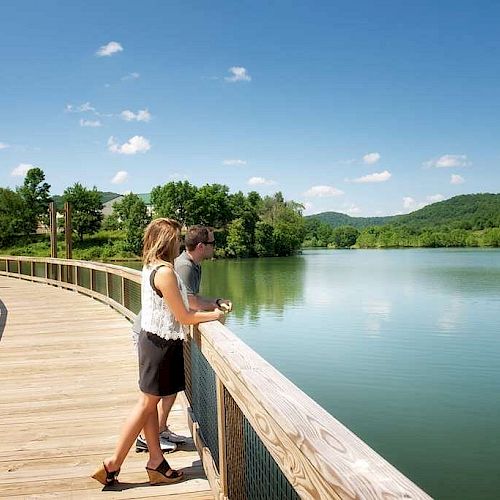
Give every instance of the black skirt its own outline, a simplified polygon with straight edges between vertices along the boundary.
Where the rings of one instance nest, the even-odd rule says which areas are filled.
[[[139,336],[138,348],[139,366],[139,384],[140,390],[144,393],[159,396],[170,396],[185,389],[184,369],[183,340],[166,340],[152,333],[142,330]]]

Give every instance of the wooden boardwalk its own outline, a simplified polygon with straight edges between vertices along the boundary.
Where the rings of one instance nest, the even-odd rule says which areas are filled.
[[[130,337],[130,323],[106,305],[77,293],[46,285],[0,276],[0,498],[132,498],[161,497],[198,500],[214,498],[192,440],[182,448],[167,457],[172,466],[184,470],[187,480],[179,484],[150,487],[144,467],[147,455],[130,452],[120,474],[120,484],[112,488],[103,488],[89,476],[105,456],[112,452],[122,424],[137,398],[137,364]],[[181,404],[177,402],[169,421],[174,431],[189,435],[187,422]]]

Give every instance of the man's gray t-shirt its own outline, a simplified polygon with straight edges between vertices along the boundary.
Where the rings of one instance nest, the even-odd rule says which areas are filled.
[[[185,250],[174,260],[174,268],[186,286],[188,294],[198,295],[201,281],[201,265],[194,262],[189,256]]]
[[[195,295],[199,293],[199,291],[201,280],[201,265],[194,262],[188,255],[186,251],[184,251],[174,260],[174,268],[187,288],[187,294]],[[132,330],[134,334],[139,334],[141,330],[141,312],[139,312],[133,325]]]

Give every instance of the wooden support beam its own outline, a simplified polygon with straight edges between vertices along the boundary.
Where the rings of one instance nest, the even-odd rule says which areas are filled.
[[[72,208],[70,202],[65,202],[64,208],[65,220],[65,251],[66,259],[72,259]]]
[[[57,213],[54,202],[49,202],[49,209],[50,231],[50,238],[51,258],[57,258]]]

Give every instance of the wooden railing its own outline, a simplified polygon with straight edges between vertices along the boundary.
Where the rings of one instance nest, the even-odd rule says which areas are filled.
[[[366,499],[426,499],[430,497],[233,334],[228,328],[216,321],[192,328],[185,351],[187,409],[194,439],[211,485],[218,498],[240,499],[251,498]],[[107,303],[132,320],[140,307],[140,272],[118,266],[84,261],[0,256],[0,274],[55,285],[80,292]]]

